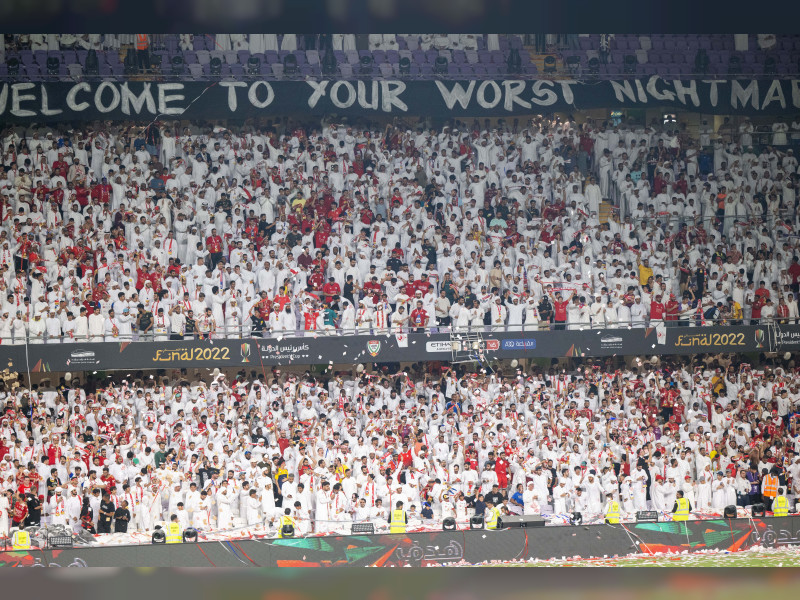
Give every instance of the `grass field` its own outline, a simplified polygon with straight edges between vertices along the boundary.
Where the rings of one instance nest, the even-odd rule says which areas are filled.
[[[574,558],[542,560],[527,562],[492,563],[484,566],[544,567],[711,567],[800,567],[800,548],[791,548],[769,549],[759,548],[738,552],[703,552],[691,554],[667,555],[636,555],[613,558]]]

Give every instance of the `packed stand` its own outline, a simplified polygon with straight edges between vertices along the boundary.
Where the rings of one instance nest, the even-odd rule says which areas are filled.
[[[309,126],[287,122],[237,128],[153,123],[144,128],[127,123],[66,129],[6,129],[2,134],[0,265],[0,338],[3,344],[294,336],[443,330],[532,330],[796,322],[798,315],[797,161],[787,144],[800,138],[800,121],[773,123],[771,144],[752,149],[753,124],[747,119],[736,129],[727,119],[717,132],[703,124],[696,141],[682,128],[537,119],[525,123],[455,124],[436,129],[413,125],[355,126],[333,123]]]
[[[742,509],[762,501],[769,512],[776,497],[787,498],[791,513],[800,494],[799,388],[793,363],[754,368],[721,356],[681,363],[646,361],[631,369],[589,361],[575,369],[524,372],[414,364],[407,370],[332,372],[316,378],[310,374],[240,372],[231,382],[222,374],[133,379],[97,386],[62,379],[59,386],[19,387],[4,393],[0,432],[0,535],[18,526],[62,526],[77,532],[129,534],[106,539],[148,542],[151,531],[176,516],[183,530],[193,525],[206,540],[218,536],[275,535],[287,508],[300,535],[348,533],[354,523],[371,522],[378,532],[388,528],[389,512],[401,500],[409,516],[408,530],[439,529],[444,518],[453,517],[462,529],[490,503],[503,514],[544,515],[552,525],[570,523],[579,512],[584,523],[601,523],[616,506],[622,519],[632,519],[636,511],[655,510],[662,520],[671,520],[679,490],[691,505],[691,518],[712,518],[732,504]]]

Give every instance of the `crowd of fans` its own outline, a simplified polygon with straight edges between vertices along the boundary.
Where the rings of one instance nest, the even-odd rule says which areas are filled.
[[[717,133],[702,125],[697,141],[678,125],[630,125],[536,117],[527,122],[455,123],[434,128],[421,124],[356,125],[325,122],[312,126],[285,120],[230,128],[155,122],[145,127],[126,123],[4,129],[1,135],[0,208],[0,338],[4,344],[212,337],[284,336],[435,328],[478,329],[603,328],[797,320],[798,311],[797,161],[787,143],[800,124],[774,123],[774,146],[751,148],[752,122],[743,121],[734,141],[729,121]]]
[[[764,502],[768,511],[776,495],[786,495],[794,512],[794,498],[800,496],[800,440],[797,420],[800,391],[793,363],[755,367],[719,355],[692,362],[648,361],[627,369],[589,360],[567,372],[561,369],[505,369],[425,364],[313,376],[308,372],[241,372],[231,379],[217,372],[208,377],[176,371],[172,378],[134,378],[97,387],[63,379],[56,388],[48,385],[4,391],[0,431],[0,532],[15,527],[47,524],[94,532],[149,532],[175,514],[183,528],[193,525],[204,534],[246,529],[270,534],[287,507],[301,534],[348,532],[354,522],[373,522],[380,531],[387,526],[390,509],[403,500],[412,528],[441,527],[441,519],[453,516],[462,528],[490,502],[505,514],[562,516],[580,511],[586,519],[601,518],[608,502],[617,501],[625,518],[640,510],[671,511],[679,489],[690,502],[696,517],[720,514],[726,506]]]

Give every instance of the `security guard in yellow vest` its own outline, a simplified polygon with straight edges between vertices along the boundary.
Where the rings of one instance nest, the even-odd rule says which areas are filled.
[[[673,521],[687,521],[692,507],[690,501],[684,497],[684,492],[680,490],[676,492],[676,500],[672,509],[673,517]]]
[[[772,508],[773,516],[778,517],[784,517],[788,515],[789,511],[789,504],[788,499],[783,495],[784,491],[783,487],[778,489],[778,494],[773,501]]]
[[[173,514],[171,517],[171,522],[166,525],[166,543],[171,544],[182,543],[182,533],[180,525],[177,515]]]
[[[619,502],[613,499],[613,493],[607,493],[607,503],[605,513],[605,522],[608,524],[618,524],[620,521],[620,507]]]
[[[291,509],[287,507],[284,511],[284,515],[280,517],[278,528],[280,538],[289,537],[294,537],[294,533],[297,531],[297,527],[296,523],[291,515]],[[291,525],[293,529],[291,535],[284,535],[283,528],[287,525]]]
[[[405,533],[407,528],[408,518],[406,511],[403,510],[403,501],[397,501],[395,509],[391,512],[391,516],[389,524],[390,529],[390,533]]]
[[[12,537],[12,544],[13,550],[29,550],[31,547],[31,540],[30,535],[27,531],[23,530],[15,531]]]
[[[500,516],[500,512],[498,508],[494,506],[494,503],[490,500],[486,500],[486,506],[484,518],[486,528],[489,529],[494,530],[498,529],[499,524],[498,521]]]

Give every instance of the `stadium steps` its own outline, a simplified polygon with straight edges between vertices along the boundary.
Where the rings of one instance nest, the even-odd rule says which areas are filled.
[[[523,49],[527,51],[530,57],[531,62],[536,65],[537,73],[542,76],[556,78],[564,78],[566,74],[566,70],[565,65],[562,59],[558,54],[552,53],[537,53],[534,46],[524,46]],[[544,69],[544,62],[546,57],[553,56],[556,60],[556,69],[555,73],[549,73],[545,74]]]
[[[617,220],[614,217],[614,213],[612,204],[608,201],[604,200],[600,205],[598,218],[601,224],[606,223],[613,220]]]

